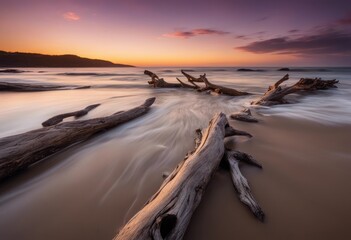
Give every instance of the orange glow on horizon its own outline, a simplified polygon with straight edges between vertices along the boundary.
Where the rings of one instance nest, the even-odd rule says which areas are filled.
[[[25,52],[55,55],[72,54],[82,57],[106,60],[116,63],[138,66],[195,66],[220,66],[224,67],[245,66],[258,66],[283,65],[287,62],[294,61],[295,57],[282,55],[268,54],[253,54],[233,49],[245,43],[241,40],[235,40],[232,35],[226,32],[209,29],[200,29],[194,28],[191,33],[194,37],[184,38],[168,38],[163,36],[169,29],[132,28],[127,24],[103,23],[93,15],[86,17],[82,12],[71,11],[59,11],[56,16],[49,15],[45,16],[21,15],[21,22],[32,21],[31,29],[19,21],[9,21],[0,28],[0,32],[6,32],[6,39],[0,39],[1,50],[15,52]]]
[[[73,54],[85,58],[97,59],[110,61],[114,63],[124,64],[143,67],[208,67],[212,66],[215,67],[257,66],[279,66],[291,61],[298,60],[298,58],[291,56],[285,56],[270,54],[272,55],[261,55],[236,51],[232,53],[225,54],[218,52],[207,53],[205,52],[200,52],[190,55],[185,51],[179,51],[178,54],[169,55],[165,53],[161,55],[142,55],[137,53],[121,56],[117,56],[113,53],[106,52],[84,51],[79,51],[74,49],[66,50],[58,48],[53,49],[37,48],[32,48],[27,49],[5,49],[5,51],[16,52],[38,53],[41,54],[56,55]]]
[[[254,7],[245,1],[239,4],[235,1],[206,1],[199,5],[195,2],[163,1],[161,5],[156,1],[148,3],[142,0],[124,1],[97,1],[69,0],[55,1],[33,0],[24,1],[14,0],[2,5],[0,9],[0,50],[15,52],[28,52],[57,55],[74,54],[83,57],[106,60],[117,63],[139,66],[216,66],[279,66],[306,65],[310,66],[333,65],[344,65],[351,58],[348,46],[351,38],[349,27],[349,14],[342,6],[330,16],[325,18],[320,9],[316,12],[314,4],[306,4],[306,8],[293,11],[298,5],[282,1],[267,8],[269,4],[258,0]],[[277,13],[276,9],[288,9],[291,15],[281,10]],[[326,14],[331,12],[329,8],[324,8]],[[311,12],[315,12],[315,18],[311,17]],[[261,11],[261,6],[265,11]]]

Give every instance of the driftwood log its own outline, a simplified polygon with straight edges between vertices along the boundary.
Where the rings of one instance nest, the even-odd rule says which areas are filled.
[[[258,122],[258,120],[254,117],[252,116],[251,111],[249,108],[246,108],[241,111],[230,115],[231,118],[235,120],[249,122]]]
[[[146,70],[143,73],[151,77],[151,81],[148,81],[149,85],[151,85],[156,88],[170,88],[175,87],[180,88],[178,87],[194,89],[201,92],[204,91],[211,91],[219,94],[223,94],[233,96],[238,96],[247,95],[250,93],[244,92],[243,92],[230,88],[218,85],[212,83],[206,78],[206,74],[200,75],[200,77],[198,78],[194,77],[182,70],[181,71],[182,73],[187,79],[190,84],[186,83],[182,81],[178,78],[176,78],[179,83],[179,84],[170,83],[166,82],[163,78],[159,78],[156,74],[150,71]],[[205,85],[203,86],[202,86],[196,83],[201,83]]]
[[[323,80],[320,78],[301,78],[298,82],[291,86],[286,86],[284,87],[280,86],[281,84],[289,79],[289,75],[287,73],[284,77],[268,88],[267,92],[258,100],[251,103],[251,104],[258,105],[270,106],[272,105],[289,103],[284,97],[289,94],[295,93],[301,91],[308,91],[323,90],[337,87],[334,85],[340,81],[336,80]]]
[[[155,88],[177,88],[181,87],[181,84],[174,83],[170,83],[166,82],[163,78],[159,78],[156,74],[150,71],[146,70],[145,69],[144,74],[150,76],[152,80],[148,81],[149,85],[151,85]]]
[[[92,104],[94,105],[90,105],[83,109],[76,111],[57,115],[49,119],[42,123],[42,126],[45,127],[55,125],[63,121],[63,119],[70,117],[73,117],[78,118],[83,116],[87,114],[92,110],[99,106],[101,104]]]
[[[194,77],[182,70],[182,74],[189,80],[187,81],[193,85],[189,88],[194,88],[199,91],[204,91],[208,90],[221,94],[223,94],[231,96],[240,96],[247,95],[250,93],[240,91],[230,88],[218,85],[212,83],[207,79],[206,74],[200,75],[200,77],[198,78]],[[181,83],[183,87],[187,87],[188,84],[186,84],[179,79],[177,77],[177,80]],[[205,85],[206,86],[202,87],[195,83],[204,83]]]
[[[0,180],[13,175],[20,170],[25,169],[32,164],[41,160],[44,158],[73,144],[87,139],[93,135],[121,124],[138,117],[146,113],[154,102],[156,98],[149,98],[141,105],[126,111],[116,113],[109,116],[86,120],[67,122],[52,126],[43,128],[12,136],[7,137],[0,139]]]
[[[197,136],[195,139],[195,150],[188,155],[164,181],[160,188],[151,198],[142,209],[121,229],[114,239],[117,240],[128,240],[151,239],[155,240],[168,239],[181,239],[184,235],[193,213],[200,202],[206,187],[219,165],[224,156],[226,150],[224,146],[224,138],[227,136],[232,136],[236,133],[243,135],[250,135],[244,132],[235,130],[229,126],[225,114],[221,113],[216,115],[209,124],[208,128],[203,131],[197,131]],[[245,192],[250,190],[245,186],[241,186],[245,182],[241,180],[237,185]],[[254,207],[250,208],[258,212],[256,202]],[[232,160],[233,153],[230,157]]]
[[[0,91],[10,91],[23,92],[40,91],[44,91],[63,90],[68,90],[83,89],[90,88],[90,86],[83,86],[63,85],[51,85],[45,84],[47,85],[39,84],[17,83],[3,82],[0,82]]]

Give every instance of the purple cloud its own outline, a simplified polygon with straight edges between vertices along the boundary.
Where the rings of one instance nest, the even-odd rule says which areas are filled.
[[[246,35],[238,35],[234,37],[237,39],[247,40],[250,38]]]
[[[163,34],[164,37],[175,38],[182,38],[184,39],[201,35],[224,35],[229,34],[229,32],[218,30],[206,28],[203,28],[199,29],[194,29],[190,31],[177,31],[170,33]]]
[[[297,29],[293,29],[288,31],[290,33],[296,33],[300,31]]]
[[[338,24],[343,25],[351,25],[351,12],[349,15],[344,18],[341,19],[337,21]]]
[[[73,12],[67,12],[63,14],[63,18],[69,21],[76,21],[80,20],[80,17],[77,13]]]
[[[297,37],[293,38],[288,36],[268,39],[260,41],[256,41],[244,46],[238,47],[236,49],[254,53],[267,53],[290,54],[299,54],[303,55],[314,54],[328,54],[351,55],[351,33],[343,31],[338,31],[330,29],[325,31],[315,33],[311,35]]]
[[[259,22],[264,21],[268,19],[270,17],[266,16],[265,17],[259,18],[255,21]]]

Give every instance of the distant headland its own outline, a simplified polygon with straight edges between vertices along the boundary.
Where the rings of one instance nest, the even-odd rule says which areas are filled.
[[[130,65],[111,63],[113,62],[98,59],[94,59],[84,58],[74,55],[48,55],[33,53],[12,52],[0,51],[0,67],[6,68],[21,67],[135,67]]]

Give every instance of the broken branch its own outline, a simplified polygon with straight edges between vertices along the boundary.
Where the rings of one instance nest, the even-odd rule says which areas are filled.
[[[95,104],[93,105],[87,106],[87,107],[81,110],[67,113],[63,114],[57,115],[49,119],[42,123],[42,126],[46,127],[49,126],[55,125],[63,121],[64,118],[73,117],[73,116],[77,118],[81,117],[87,114],[92,110],[99,106],[101,104]]]

